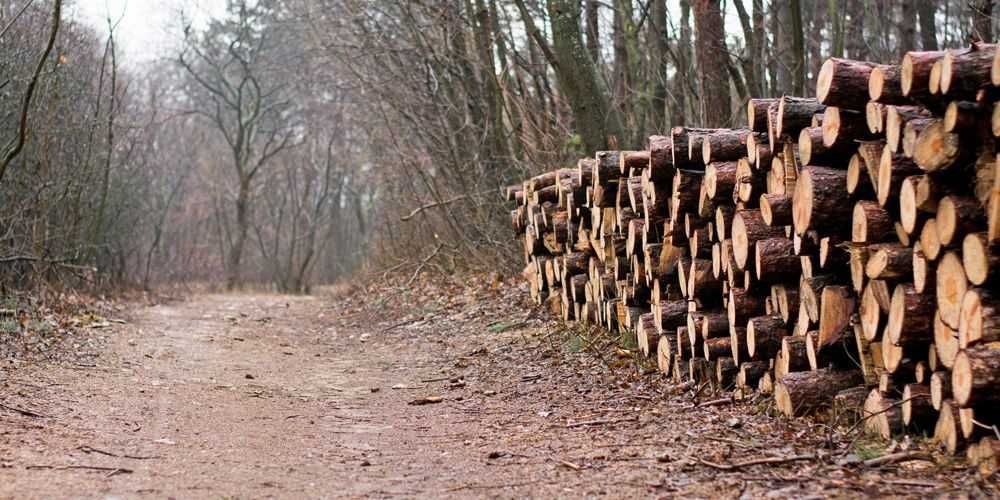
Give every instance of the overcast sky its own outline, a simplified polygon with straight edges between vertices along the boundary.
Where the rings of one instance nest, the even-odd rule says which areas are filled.
[[[69,14],[95,27],[102,33],[107,33],[107,19],[109,15],[113,21],[122,20],[117,28],[119,45],[132,63],[140,63],[149,61],[163,54],[176,45],[179,31],[178,15],[182,10],[201,20],[220,15],[224,12],[225,0],[77,0]]]

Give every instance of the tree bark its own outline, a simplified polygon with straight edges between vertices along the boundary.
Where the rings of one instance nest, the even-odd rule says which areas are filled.
[[[727,124],[730,119],[730,102],[729,79],[727,72],[729,61],[724,35],[725,33],[719,0],[695,0],[694,4],[697,35],[696,48],[701,95],[701,111],[702,123],[707,127],[719,127]]]

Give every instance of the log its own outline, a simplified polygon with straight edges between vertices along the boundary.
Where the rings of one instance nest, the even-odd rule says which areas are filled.
[[[923,247],[919,241],[913,246],[913,288],[919,293],[930,293],[934,291],[935,281],[935,273],[930,261],[924,253]]]
[[[759,207],[762,219],[768,226],[784,226],[791,225],[793,221],[792,212],[793,203],[791,198],[783,194],[762,194],[759,200]]]
[[[657,365],[660,372],[664,375],[670,375],[672,369],[674,365],[674,358],[673,360],[674,348],[673,343],[668,336],[661,336],[657,345]]]
[[[856,139],[870,139],[876,136],[869,131],[864,113],[859,111],[830,106],[824,112],[821,129],[823,138],[823,144],[826,148],[835,149],[839,147],[848,147],[852,152],[857,149]],[[803,164],[810,164],[803,159]]]
[[[815,323],[820,320],[821,302],[821,296],[822,292],[825,287],[840,284],[842,280],[840,276],[833,274],[825,274],[810,277],[802,276],[799,282],[799,297],[801,306],[808,316],[810,322]]]
[[[972,197],[956,196],[950,195],[942,198],[938,206],[936,217],[936,226],[940,243],[945,246],[956,244],[968,233],[985,229],[987,221],[979,201]]]
[[[928,385],[922,384],[906,384],[903,390],[901,412],[902,420],[904,425],[921,429],[930,429],[937,419],[937,411],[932,407],[930,399],[930,389]]]
[[[715,370],[715,375],[718,387],[724,389],[733,386],[739,372],[739,368],[734,359],[729,357],[719,357],[714,364]]]
[[[990,343],[1000,341],[1000,296],[988,289],[980,288],[967,289],[962,299],[957,337],[958,348],[963,349],[981,343]]]
[[[928,295],[917,293],[911,284],[899,284],[894,290],[885,333],[889,338],[890,342],[896,345],[918,343],[929,344],[933,337],[933,322],[935,309],[934,298]]]
[[[822,292],[818,335],[816,348],[822,349],[836,343],[847,336],[850,319],[855,310],[856,298],[846,286],[826,286]]]
[[[936,268],[936,290],[937,306],[943,322],[953,329],[958,329],[961,315],[961,306],[968,284],[960,257],[954,252],[946,252]]]
[[[884,243],[869,246],[869,255],[865,269],[866,276],[870,279],[887,280],[897,280],[911,276],[913,267],[912,248],[895,243]]]
[[[755,171],[751,166],[749,161],[745,158],[737,161],[736,180],[736,184],[733,194],[733,199],[734,203],[749,203],[761,193],[766,192],[767,173],[759,170]]]
[[[975,146],[962,134],[945,132],[943,121],[939,120],[934,120],[922,129],[917,137],[912,156],[916,164],[926,172],[935,172],[970,163],[974,158]]]
[[[793,136],[798,133],[803,128],[810,126],[814,115],[818,113],[822,113],[825,109],[825,105],[812,98],[803,98],[787,96],[783,96],[778,104],[774,134],[775,138],[785,135]]]
[[[835,395],[839,392],[848,389],[861,383],[862,378],[858,370],[842,371],[836,371],[828,369],[822,370],[790,373],[779,379],[774,388],[774,396],[776,404],[780,411],[787,416],[800,416],[812,413],[831,406]]]
[[[828,145],[825,144],[825,127],[809,127],[801,130],[798,137],[798,151],[801,162],[806,165],[818,165],[838,167],[849,162],[850,157],[858,148],[851,140],[835,140]]]
[[[925,51],[921,52],[911,51],[904,55],[901,65],[900,83],[902,94],[914,100],[923,100],[931,97],[930,86],[932,80],[931,73],[934,64],[944,58],[946,51]]]
[[[784,236],[784,229],[767,225],[764,221],[759,210],[738,210],[733,217],[732,231],[733,253],[735,260],[740,269],[746,269],[748,260],[751,254],[752,246],[758,241],[770,238],[779,238]]]
[[[755,132],[768,132],[767,120],[768,108],[772,105],[777,105],[779,99],[775,98],[750,98],[747,104],[747,123],[751,130]]]
[[[941,251],[942,247],[938,235],[936,219],[930,218],[925,223],[921,229],[920,233],[919,242],[922,250],[925,256],[928,260],[933,261],[937,259]]]
[[[622,151],[619,157],[619,169],[621,176],[629,176],[631,172],[637,172],[650,167],[651,151],[648,149],[643,151]]]
[[[659,307],[653,309],[654,317],[654,323],[657,333],[662,334],[675,329],[686,324],[688,309],[687,301],[683,300],[665,300],[659,302]]]
[[[793,281],[801,272],[801,265],[799,257],[794,253],[793,242],[783,237],[758,240],[754,246],[754,269],[758,280],[765,283],[779,283]]]
[[[879,162],[876,185],[877,199],[881,206],[885,206],[891,201],[899,198],[902,185],[906,178],[920,173],[920,168],[911,160],[901,155],[895,154],[885,148]]]
[[[892,299],[883,291],[887,288],[885,282],[880,280],[872,280],[865,286],[860,300],[859,309],[859,316],[860,326],[865,339],[871,341],[877,340],[882,332],[880,328],[883,323],[883,319],[887,314],[889,309],[888,303]],[[879,295],[885,293],[886,299],[886,305],[883,309]]]
[[[805,336],[786,336],[781,339],[781,346],[780,355],[776,360],[775,374],[785,374],[800,371],[809,370],[810,368]]]
[[[702,159],[705,165],[715,162],[728,161],[734,161],[746,156],[746,146],[747,140],[751,135],[751,130],[747,129],[720,129],[702,136]]]
[[[846,180],[848,193],[857,197],[871,198],[875,192],[874,184],[871,182],[864,159],[860,153],[856,153],[849,159]]]
[[[772,316],[760,316],[751,318],[747,322],[746,333],[747,353],[750,358],[758,360],[766,360],[775,356],[782,348],[782,339],[788,335],[785,323],[780,317]]]
[[[893,238],[894,221],[890,213],[875,202],[864,200],[855,203],[852,219],[852,242],[859,243],[877,243],[887,241]]]
[[[865,400],[868,394],[867,388],[862,385],[839,391],[834,397],[833,402],[833,422],[843,422],[850,425],[857,423],[861,418]]]
[[[913,102],[903,94],[901,83],[902,70],[901,66],[895,65],[878,65],[872,69],[869,76],[868,85],[869,98],[872,101],[883,104],[907,104]]]
[[[870,99],[868,91],[870,76],[876,64],[870,62],[836,58],[828,58],[822,67],[817,77],[816,94],[818,102],[827,106],[833,106],[856,110],[863,110],[865,105]]]
[[[883,439],[889,439],[894,435],[901,433],[903,429],[902,410],[898,402],[885,396],[877,389],[872,389],[865,401],[862,413],[866,430],[879,436]]]
[[[742,327],[734,327],[730,329],[730,337],[731,355],[735,362],[739,364],[741,360],[746,360],[749,356],[747,333],[746,328]]]
[[[963,98],[973,96],[988,81],[996,51],[995,46],[990,44],[973,44],[970,48],[947,51],[941,62],[940,85],[941,94],[947,95],[957,98]]]
[[[939,311],[935,311],[933,323],[935,354],[938,362],[943,366],[950,369],[954,365],[954,360],[960,348],[958,332],[944,323],[941,319]]]
[[[652,312],[639,315],[636,331],[637,342],[641,352],[647,357],[653,354],[657,354],[661,335],[656,331],[655,316]]]
[[[902,136],[900,143],[900,149],[893,152],[898,154],[901,151],[903,155],[909,158],[913,158],[916,153],[918,141],[922,132],[927,128],[934,124],[939,122],[939,119],[927,117],[929,118],[917,118],[907,121],[903,127]]]
[[[947,105],[943,119],[943,124],[945,132],[953,133],[977,133],[985,123],[986,114],[985,109],[975,102],[967,101],[952,101]]]
[[[760,298],[754,295],[751,290],[741,287],[730,287],[727,301],[726,302],[728,318],[731,325],[738,325],[744,323],[751,317],[763,314],[764,308],[764,301]]]
[[[673,159],[672,136],[650,136],[648,140],[650,158],[649,167],[651,178],[658,180],[669,178],[673,169]]]
[[[756,388],[761,378],[768,371],[768,363],[764,361],[748,361],[740,364],[740,367],[736,382],[738,387],[745,387]]]
[[[959,410],[953,400],[946,400],[941,403],[940,411],[935,426],[933,439],[950,454],[954,454],[961,448],[965,446],[965,440],[959,428]]]
[[[918,224],[926,214],[933,214],[937,212],[939,198],[943,195],[940,183],[936,183],[929,175],[913,175],[903,179],[899,195],[900,205],[900,221],[907,232],[912,234],[918,228]]]
[[[718,161],[707,164],[703,181],[706,196],[710,200],[722,200],[731,197],[732,193],[737,181],[737,161]]]
[[[706,360],[713,361],[725,357],[729,359],[733,359],[730,356],[732,352],[731,339],[728,337],[720,337],[703,340],[703,355]]]
[[[846,171],[816,166],[805,166],[802,171],[796,183],[795,192],[793,200],[793,222],[796,233],[803,234],[809,229],[825,230],[837,227],[839,222],[850,216],[852,208],[843,202],[848,196],[846,189]]]

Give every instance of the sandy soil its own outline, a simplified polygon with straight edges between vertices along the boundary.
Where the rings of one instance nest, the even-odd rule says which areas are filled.
[[[695,407],[719,395],[673,394],[670,386],[626,354],[560,330],[523,306],[523,291],[513,286],[487,290],[453,284],[414,290],[349,291],[301,298],[258,294],[198,295],[183,301],[136,308],[129,323],[103,331],[108,349],[89,363],[51,360],[0,372],[0,498],[170,498],[533,497],[544,498],[681,496],[710,498],[968,494],[996,496],[996,481],[983,481],[962,464],[936,455],[933,462],[913,461],[870,469],[849,462],[885,451],[886,444],[868,442],[809,421],[773,418],[766,402]],[[819,454],[816,459],[722,470],[725,466],[756,458]]]

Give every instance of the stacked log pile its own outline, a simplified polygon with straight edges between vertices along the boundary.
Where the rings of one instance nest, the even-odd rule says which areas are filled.
[[[749,100],[746,129],[673,128],[668,135],[650,137],[645,151],[601,151],[574,166],[536,176],[506,192],[518,205],[511,213],[513,226],[521,238],[532,297],[565,319],[633,332],[643,353],[656,358],[660,371],[678,381],[709,382],[741,399],[755,393],[771,396],[785,415],[800,416],[830,409],[864,418],[865,427],[886,437],[903,432],[928,433],[951,454],[963,449],[984,470],[995,470],[1000,398],[1000,180],[995,144],[1000,132],[1000,54],[994,45],[976,44],[966,49],[908,53],[898,66],[840,59],[827,60],[817,78],[816,98],[785,97]]]

